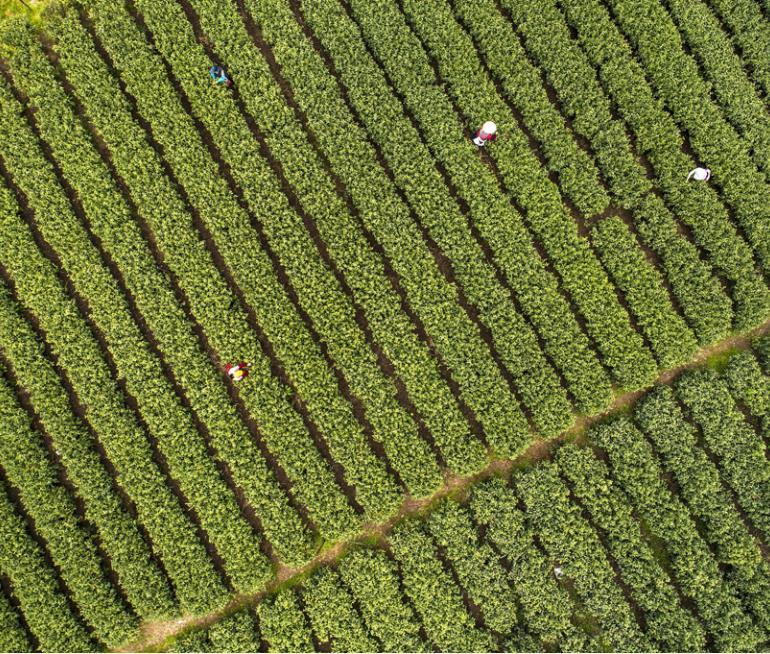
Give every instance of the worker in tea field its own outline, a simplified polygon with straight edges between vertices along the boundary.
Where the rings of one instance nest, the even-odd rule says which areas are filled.
[[[209,69],[209,74],[213,85],[221,84],[225,84],[225,86],[229,87],[232,85],[232,81],[228,78],[224,70],[221,66],[215,65]]]
[[[249,375],[249,371],[252,366],[252,363],[242,362],[234,364],[228,362],[225,368],[227,375],[234,381],[240,381],[244,379]]]
[[[697,167],[690,171],[687,177],[687,181],[690,181],[691,178],[697,181],[708,181],[711,176],[711,171],[707,168]]]
[[[497,127],[495,123],[491,121],[488,121],[483,124],[481,128],[474,133],[473,143],[480,147],[484,147],[488,142],[496,140],[497,136]]]

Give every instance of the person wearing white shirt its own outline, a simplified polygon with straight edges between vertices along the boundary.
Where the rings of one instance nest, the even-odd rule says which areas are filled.
[[[687,177],[688,182],[691,178],[697,181],[708,181],[711,176],[711,171],[707,168],[697,167],[690,171]]]

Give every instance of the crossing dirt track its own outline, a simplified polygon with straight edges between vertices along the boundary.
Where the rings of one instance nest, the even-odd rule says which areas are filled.
[[[0,16],[0,651],[755,651],[770,648],[770,53],[770,0],[75,0],[13,4]],[[490,119],[498,138],[479,148],[471,138]],[[251,362],[248,378],[233,382],[226,366]],[[217,84],[208,70],[220,65],[234,84]],[[696,166],[710,169],[708,181],[687,180]]]

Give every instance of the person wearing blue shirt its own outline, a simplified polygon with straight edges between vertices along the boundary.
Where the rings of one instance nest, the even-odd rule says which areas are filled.
[[[224,84],[229,87],[232,83],[227,76],[224,70],[221,66],[215,65],[209,69],[209,74],[211,78],[213,84]]]

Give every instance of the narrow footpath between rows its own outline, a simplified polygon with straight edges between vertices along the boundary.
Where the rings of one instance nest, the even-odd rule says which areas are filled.
[[[447,478],[445,484],[430,497],[419,500],[406,497],[399,511],[385,522],[365,525],[359,534],[352,538],[338,543],[322,552],[301,568],[279,567],[273,580],[261,591],[256,593],[236,595],[222,608],[204,615],[184,616],[170,620],[144,624],[141,629],[142,639],[127,644],[115,651],[122,652],[138,652],[158,649],[167,641],[190,629],[209,626],[221,619],[243,608],[256,605],[266,595],[276,590],[283,584],[309,572],[322,565],[332,563],[341,558],[352,545],[365,540],[382,539],[402,519],[419,514],[447,495],[464,490],[476,483],[495,475],[506,475],[515,467],[547,459],[556,445],[569,439],[579,439],[586,430],[599,421],[637,401],[647,391],[641,390],[622,394],[616,397],[612,404],[602,413],[577,418],[571,427],[555,439],[536,439],[525,452],[514,460],[497,458],[481,471],[471,476],[452,475]],[[690,362],[664,371],[656,378],[656,383],[667,384],[674,380],[682,371],[700,366],[710,359],[724,354],[732,350],[741,350],[749,348],[752,340],[770,332],[770,318],[764,323],[751,331],[732,336],[716,344],[698,350]]]

